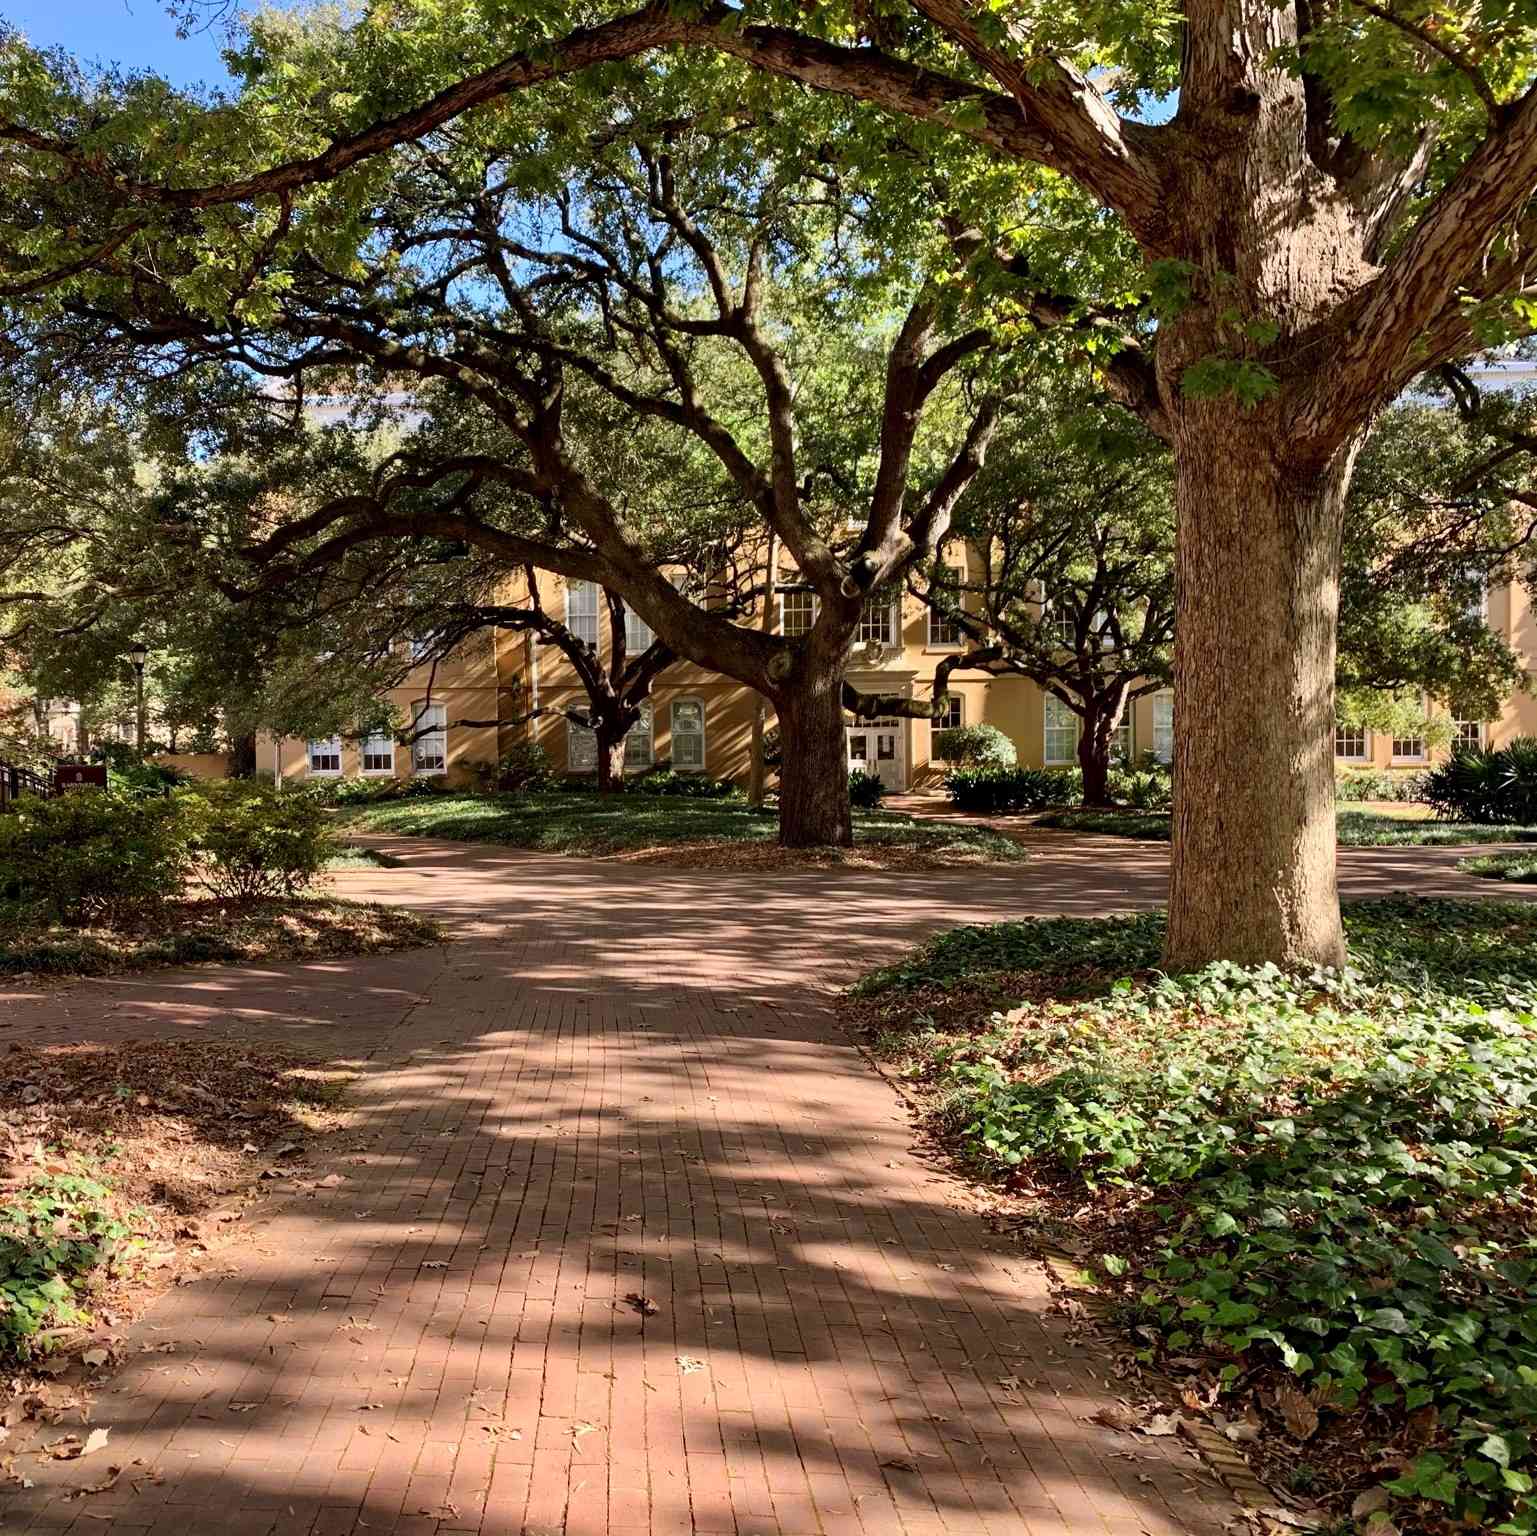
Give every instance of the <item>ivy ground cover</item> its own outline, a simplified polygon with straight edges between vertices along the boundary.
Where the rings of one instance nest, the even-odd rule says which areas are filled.
[[[1300,977],[1223,965],[1176,978],[1158,973],[1162,917],[1030,921],[953,930],[858,985],[851,1005],[877,1045],[926,1094],[936,1129],[961,1153],[1033,1204],[1035,1219],[1073,1242],[1148,1360],[1185,1375],[1184,1411],[1217,1413],[1238,1427],[1268,1470],[1352,1530],[1536,1532],[1537,1216],[1537,910],[1527,904],[1393,899],[1347,909],[1352,968]]]

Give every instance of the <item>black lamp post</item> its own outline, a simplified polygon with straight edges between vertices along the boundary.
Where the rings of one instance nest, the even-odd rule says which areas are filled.
[[[146,717],[144,683],[144,671],[149,650],[143,640],[134,642],[128,653],[134,669],[136,680],[136,751],[141,758],[145,749],[146,727]]]

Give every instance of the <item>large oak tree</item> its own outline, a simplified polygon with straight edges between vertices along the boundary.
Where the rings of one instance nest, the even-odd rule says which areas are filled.
[[[802,5],[651,4],[632,10],[420,5],[390,0],[323,47],[275,23],[245,57],[247,113],[202,112],[155,89],[84,86],[14,47],[0,130],[11,151],[4,236],[10,292],[21,295],[122,265],[152,226],[258,227],[257,239],[282,240],[297,208],[324,222],[305,191],[367,170],[372,157],[511,93],[567,76],[597,82],[607,61],[671,47],[705,49],[920,125],[919,142],[979,146],[1002,166],[1058,178],[1098,214],[1070,221],[1094,241],[1078,262],[1041,263],[1023,241],[1008,265],[1041,322],[1070,330],[1098,356],[1106,381],[1174,448],[1178,487],[1177,781],[1168,958],[1340,963],[1345,957],[1334,871],[1331,740],[1342,512],[1355,457],[1373,416],[1420,372],[1527,320],[1529,202],[1537,182],[1537,94],[1531,26],[1511,12],[1421,0],[1188,0],[1181,13],[1157,6],[987,5],[958,0]],[[1133,245],[1143,269],[1132,282],[1093,253],[1116,239]],[[1168,121],[1148,122],[1141,104],[1159,93],[1178,104]],[[1150,305],[1158,318],[1152,337],[1128,323]]]

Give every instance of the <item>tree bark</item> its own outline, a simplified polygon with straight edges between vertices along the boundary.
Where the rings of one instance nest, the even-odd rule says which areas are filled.
[[[848,784],[847,749],[842,701],[842,668],[826,676],[812,676],[781,692],[776,701],[781,738],[780,794],[780,845],[786,847],[851,846],[853,839]]]
[[[1343,965],[1345,949],[1337,895],[1333,773],[1334,675],[1342,514],[1356,443],[1317,466],[1288,461],[1288,433],[1282,414],[1215,401],[1190,404],[1182,414],[1176,443],[1178,526],[1173,846],[1166,962],[1184,970],[1221,959],[1296,968]]]
[[[1083,714],[1077,752],[1083,787],[1083,804],[1087,807],[1107,807],[1112,804],[1108,784],[1112,736],[1115,723],[1109,711],[1091,706]]]
[[[611,735],[600,726],[595,731],[596,737],[597,788],[600,795],[624,790],[624,758],[625,734],[622,730],[616,737]]]
[[[244,779],[254,777],[256,770],[256,760],[257,738],[254,733],[242,733],[232,738],[230,758],[232,777]]]

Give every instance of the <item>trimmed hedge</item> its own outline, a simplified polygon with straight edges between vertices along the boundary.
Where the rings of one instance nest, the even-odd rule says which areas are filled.
[[[979,767],[1008,767],[1017,764],[1017,750],[1013,741],[997,727],[984,723],[940,730],[933,733],[932,754],[934,758],[949,763],[956,769]]]
[[[970,768],[957,770],[947,775],[944,782],[946,791],[953,804],[964,812],[990,814],[1076,804],[1082,797],[1080,774],[1072,769],[1041,769],[1015,766],[1011,768]]]

